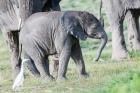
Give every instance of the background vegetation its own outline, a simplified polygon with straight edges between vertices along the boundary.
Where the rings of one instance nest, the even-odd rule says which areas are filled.
[[[107,45],[102,54],[100,62],[94,62],[93,60],[95,56],[96,51],[100,41],[89,39],[85,41],[81,41],[81,45],[83,53],[87,71],[89,74],[89,78],[83,79],[78,79],[78,78],[75,65],[73,61],[71,60],[70,64],[69,64],[67,76],[68,80],[63,82],[55,82],[57,81],[49,82],[38,79],[32,76],[26,68],[26,76],[25,80],[24,85],[19,92],[22,93],[140,93],[140,62],[139,64],[140,57],[140,53],[138,52],[134,52],[130,51],[129,54],[129,59],[120,61],[117,61],[111,60],[111,33],[107,32],[108,35],[110,40]],[[1,34],[0,37],[0,93],[12,93],[13,91],[11,90],[12,84],[11,70],[10,63],[10,54],[2,36]],[[96,16],[98,17],[99,11],[100,0],[62,0],[61,4],[62,10],[62,11],[67,10],[81,10],[88,11],[92,13]],[[104,15],[106,23],[106,28],[108,25],[107,18]]]

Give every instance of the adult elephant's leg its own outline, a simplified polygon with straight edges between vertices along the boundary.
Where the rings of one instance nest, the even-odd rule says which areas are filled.
[[[123,18],[119,18],[119,16],[117,16],[112,19],[111,20],[112,35],[112,59],[114,59],[118,60],[127,58],[128,53],[126,47],[124,36],[123,31]]]
[[[129,11],[127,14],[127,20],[129,24],[128,25],[128,40],[130,45],[132,49],[132,50],[137,51],[135,50],[140,50],[140,36],[139,21],[139,15],[138,11]]]
[[[82,54],[81,48],[79,44],[79,41],[72,47],[71,56],[75,63],[77,67],[78,72],[80,77],[87,77],[88,75],[85,69],[85,66]]]
[[[46,3],[43,8],[42,10],[43,12],[46,11],[44,12],[53,11],[61,11],[60,5],[59,4],[56,6],[52,6],[54,7],[50,6],[51,4],[50,3]]]
[[[21,59],[18,60],[19,52],[19,38],[18,31],[14,31],[12,32],[5,32],[7,33],[3,32],[3,34],[5,39],[7,44],[8,44],[11,54],[11,62],[13,75],[13,79],[17,76],[20,70]]]
[[[52,8],[53,11],[61,11],[60,5],[57,6]]]

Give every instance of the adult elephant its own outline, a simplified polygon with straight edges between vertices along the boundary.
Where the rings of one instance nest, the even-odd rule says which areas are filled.
[[[18,40],[19,42],[19,38],[18,34],[22,25],[27,18],[32,14],[37,12],[46,11],[56,10],[60,10],[60,8],[59,4],[60,0],[0,0],[0,28],[9,47],[11,52],[11,60],[13,75],[13,77],[16,77],[19,72],[20,68],[20,63],[22,62],[18,62],[19,47]]]
[[[131,31],[131,33],[129,35],[129,39],[131,43],[132,44],[134,49],[140,49],[140,37],[138,23],[138,19],[140,12],[140,0],[103,0],[100,2],[104,4],[103,5],[105,9],[105,11],[109,20],[110,26],[111,26],[112,34],[112,59],[122,59],[127,58],[128,54],[125,42],[123,31],[123,22],[126,15],[128,12],[128,16],[127,14],[129,21],[129,31]]]

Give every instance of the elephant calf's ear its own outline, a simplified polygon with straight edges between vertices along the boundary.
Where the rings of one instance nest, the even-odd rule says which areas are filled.
[[[61,19],[61,23],[65,31],[68,31],[66,32],[72,35],[77,38],[81,38],[79,39],[84,40],[86,39],[86,34],[80,23],[79,19],[75,18],[76,17],[71,14],[72,13],[67,12],[66,14],[65,12]]]

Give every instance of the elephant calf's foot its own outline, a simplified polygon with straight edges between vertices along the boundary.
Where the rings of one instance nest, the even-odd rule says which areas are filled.
[[[80,78],[88,78],[89,76],[89,74],[85,72],[85,73],[80,74],[79,77]]]

